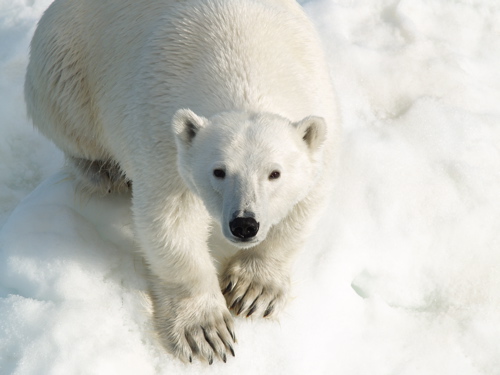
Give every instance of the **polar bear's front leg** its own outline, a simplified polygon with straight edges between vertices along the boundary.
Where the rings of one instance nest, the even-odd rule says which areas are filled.
[[[240,250],[235,256],[231,258],[221,279],[221,286],[227,305],[236,315],[274,317],[281,311],[287,302],[290,286],[290,261],[280,257],[274,258],[265,254],[263,245],[252,249]]]
[[[220,279],[220,285],[228,306],[236,315],[273,317],[277,316],[286,304],[290,289],[290,274],[296,254],[301,248],[310,230],[317,202],[311,198],[296,205],[285,219],[270,230],[266,239],[261,243],[253,248],[241,250],[230,259]]]
[[[232,319],[219,288],[216,272],[208,251],[207,240],[209,229],[209,218],[203,205],[189,190],[170,188],[169,193],[157,199],[148,188],[138,183],[134,188],[134,210],[137,235],[150,273],[149,280],[151,296],[153,304],[153,318],[156,331],[162,343],[167,350],[185,361],[191,362],[195,356],[212,363],[216,356],[225,362],[228,354],[234,355],[233,345],[235,338]]]
[[[195,356],[207,360],[210,365],[216,356],[226,363],[228,353],[234,354],[233,344],[236,340],[231,316],[219,291],[213,294],[205,292],[193,295],[184,285],[174,285],[170,283],[165,283],[153,274],[150,280],[151,295],[154,309],[154,325],[160,339],[166,349],[183,360],[191,362]]]
[[[235,315],[251,316],[276,317],[285,306],[289,296],[290,288],[290,276],[292,267],[297,254],[302,247],[319,213],[318,209],[325,198],[326,188],[320,186],[303,201],[297,204],[283,221],[271,228],[265,240],[253,248],[241,250],[230,259],[220,280],[220,285],[228,307]]]

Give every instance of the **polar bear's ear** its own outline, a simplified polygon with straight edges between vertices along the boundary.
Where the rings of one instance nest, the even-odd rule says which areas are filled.
[[[197,115],[189,109],[179,109],[175,114],[172,121],[173,129],[176,136],[180,140],[186,145],[190,145],[199,130],[204,127],[208,120],[205,118]]]
[[[325,122],[323,118],[314,116],[310,116],[298,122],[293,124],[297,130],[304,141],[312,152],[316,151],[323,143],[326,139],[327,131]]]

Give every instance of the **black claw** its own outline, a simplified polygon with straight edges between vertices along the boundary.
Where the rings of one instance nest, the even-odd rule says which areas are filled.
[[[229,283],[225,289],[224,288],[223,294],[229,293],[232,289],[233,288],[233,284],[234,283],[230,282]]]
[[[237,297],[239,298],[236,298],[230,308],[230,309],[234,309],[239,302],[241,301],[242,297]]]
[[[190,354],[189,358],[189,362],[192,363],[192,357]]]
[[[209,365],[212,365],[213,363],[213,358],[211,355],[208,359]]]
[[[272,313],[274,309],[274,306],[273,305],[269,305],[267,309],[265,311],[263,317],[266,317]]]
[[[255,311],[257,308],[255,302],[250,306],[250,307],[248,312],[246,316],[246,317],[250,317]]]
[[[226,354],[223,354],[222,357],[223,362],[226,363],[227,361],[227,359]]]
[[[229,345],[229,349],[233,357],[235,357],[235,353],[233,348],[231,348],[233,347]]]
[[[238,310],[238,311],[236,315],[238,315],[243,311],[244,307],[243,303]]]

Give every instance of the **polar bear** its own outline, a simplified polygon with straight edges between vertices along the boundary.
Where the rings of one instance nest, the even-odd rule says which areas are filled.
[[[136,238],[148,267],[155,328],[164,347],[182,360],[191,362],[195,357],[212,363],[215,357],[226,361],[228,353],[234,355],[233,315],[275,317],[285,304],[290,289],[290,271],[294,257],[303,244],[331,186],[339,132],[339,123],[332,86],[319,39],[312,25],[295,0],[55,0],[42,17],[33,38],[25,86],[27,108],[35,126],[65,152],[70,171],[81,189],[90,193],[104,194],[131,189]],[[208,241],[210,235],[220,238],[235,252],[219,276],[210,255]]]

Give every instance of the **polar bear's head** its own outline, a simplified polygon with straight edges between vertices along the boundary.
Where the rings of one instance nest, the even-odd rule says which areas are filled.
[[[265,239],[270,228],[279,222],[289,213],[293,206],[306,197],[321,172],[321,146],[326,137],[326,127],[323,119],[319,117],[308,117],[298,122],[294,123],[280,116],[269,114],[252,114],[237,112],[227,112],[219,114],[208,119],[197,115],[189,110],[181,109],[174,115],[173,124],[178,153],[178,166],[180,174],[191,190],[200,196],[212,217],[219,222],[225,238],[237,246],[243,248],[254,246]]]

